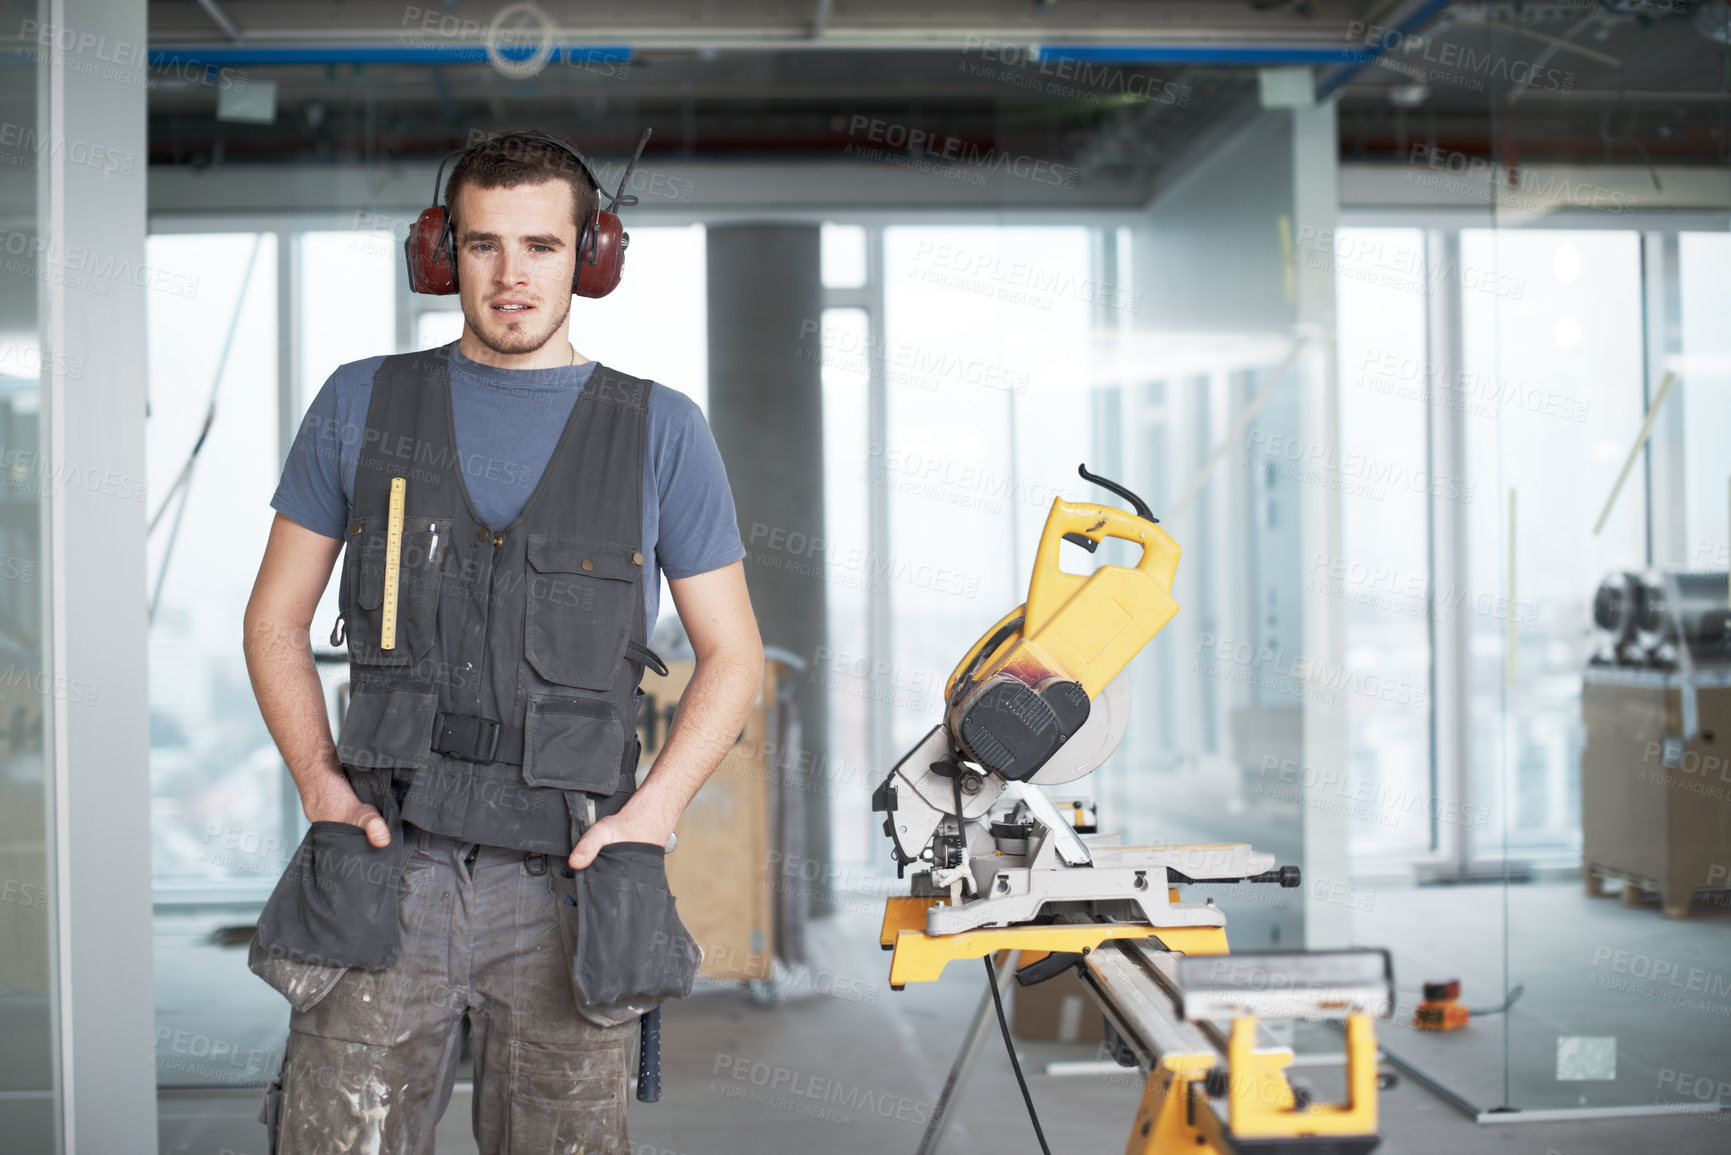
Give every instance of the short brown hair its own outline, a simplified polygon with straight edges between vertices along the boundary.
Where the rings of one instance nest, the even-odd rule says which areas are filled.
[[[573,221],[581,238],[582,224],[599,206],[599,192],[572,155],[548,140],[527,133],[511,132],[488,138],[464,153],[452,170],[445,189],[445,203],[455,230],[457,194],[464,186],[491,189],[536,185],[558,179],[565,180],[573,190],[575,211]]]

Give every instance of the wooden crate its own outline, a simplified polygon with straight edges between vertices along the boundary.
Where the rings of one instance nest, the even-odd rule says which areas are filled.
[[[722,982],[770,980],[777,949],[775,896],[771,886],[770,852],[775,840],[775,744],[771,739],[778,724],[776,687],[785,670],[779,662],[766,663],[764,684],[737,743],[692,800],[677,826],[678,846],[667,858],[668,881],[685,924],[705,950],[700,976]],[[639,736],[643,743],[639,779],[652,768],[677,714],[677,704],[695,670],[692,661],[671,661],[667,678],[647,671],[642,685],[647,697],[639,718]]]
[[[1587,739],[1582,759],[1583,878],[1588,894],[1603,894],[1605,878],[1621,879],[1625,905],[1638,905],[1648,893],[1656,893],[1667,917],[1726,912],[1731,894],[1731,685],[1716,677],[1697,690],[1699,732],[1685,744],[1666,740],[1681,733],[1681,695],[1676,676],[1656,672],[1591,669],[1586,676],[1581,700]]]

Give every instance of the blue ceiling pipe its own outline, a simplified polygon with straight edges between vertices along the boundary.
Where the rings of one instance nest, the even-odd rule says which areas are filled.
[[[1365,64],[1377,54],[1371,47],[1283,46],[1133,45],[1048,45],[1030,49],[1035,60],[1070,60],[1122,64],[1152,64],[1175,63],[1189,64],[1252,65]]]
[[[1387,51],[1384,46],[1392,39],[1397,44],[1440,13],[1453,0],[1428,0],[1399,24],[1387,29],[1375,45],[1366,47],[1367,57],[1361,61],[1344,66],[1317,85],[1316,100],[1321,101],[1337,91]]]
[[[283,65],[316,66],[338,64],[408,64],[412,65],[488,63],[485,46],[466,44],[427,45],[279,46],[241,44],[157,48],[149,51],[149,66],[158,68],[201,64],[212,68]],[[631,46],[561,44],[554,46],[549,64],[577,61],[588,63],[630,61],[633,52]],[[499,53],[510,61],[530,58],[532,50],[514,46]]]

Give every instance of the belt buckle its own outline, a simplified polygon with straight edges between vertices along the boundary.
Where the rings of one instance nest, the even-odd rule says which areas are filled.
[[[477,719],[476,730],[476,756],[474,760],[478,762],[491,762],[495,760],[501,727],[499,721],[484,719]]]
[[[451,752],[445,746],[449,725],[450,715],[440,713],[435,716],[434,726],[431,743],[431,748],[434,753],[446,754]]]

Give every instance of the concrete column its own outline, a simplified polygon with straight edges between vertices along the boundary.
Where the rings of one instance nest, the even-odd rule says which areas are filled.
[[[823,428],[820,337],[823,295],[820,266],[820,233],[817,224],[714,224],[707,231],[709,398],[709,421],[728,472],[746,548],[745,573],[765,644],[788,649],[815,666],[826,636]],[[801,720],[803,773],[821,777],[827,768],[827,692],[811,678],[800,678],[797,701]],[[806,800],[805,847],[788,851],[824,863],[830,858],[828,790],[819,787],[798,792]]]
[[[46,612],[52,699],[48,705],[56,883],[54,897],[64,1155],[156,1151],[146,592],[145,420],[146,290],[179,285],[146,265],[146,7],[143,0],[63,0],[45,7],[41,20],[61,34],[39,37],[47,116],[39,172],[44,230],[42,423],[49,489]],[[113,166],[77,162],[88,153],[116,159]]]

